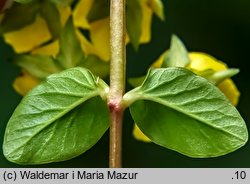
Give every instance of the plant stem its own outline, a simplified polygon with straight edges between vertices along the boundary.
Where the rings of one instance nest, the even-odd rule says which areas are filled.
[[[108,105],[110,112],[111,123],[110,126],[110,157],[109,166],[112,168],[117,168],[121,167],[122,154],[122,146],[121,148],[122,140],[122,125],[123,119],[122,121],[124,109],[122,105],[122,100],[125,89],[125,81],[126,59],[126,53],[125,46],[126,48],[125,37],[125,0],[111,0],[110,11],[110,38],[111,52],[110,75],[110,90],[109,94]]]

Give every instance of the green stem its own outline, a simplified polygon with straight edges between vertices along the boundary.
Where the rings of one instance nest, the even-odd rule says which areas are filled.
[[[109,166],[113,168],[121,167],[122,154],[122,121],[124,109],[121,102],[124,94],[125,88],[125,81],[126,59],[126,53],[125,46],[126,48],[125,37],[125,0],[111,0],[110,13],[110,37],[111,53],[110,76],[110,87],[108,103],[110,114],[111,121],[110,128],[110,159]]]

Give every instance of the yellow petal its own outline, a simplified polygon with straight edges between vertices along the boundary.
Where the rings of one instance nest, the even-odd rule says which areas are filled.
[[[44,19],[43,19],[39,16],[37,16],[35,22],[30,25],[18,30],[4,34],[4,38],[6,42],[12,46],[15,51],[15,52],[19,53],[28,52],[36,48],[43,43],[44,43],[50,40],[52,36],[51,35],[49,31],[48,27]]]
[[[23,72],[22,75],[16,78],[13,84],[14,89],[21,95],[23,96],[27,94],[30,90],[40,83],[40,81],[26,72]]]
[[[210,69],[212,69],[215,71],[219,71],[227,69],[227,65],[226,64],[207,54],[203,53],[195,52],[193,52],[189,54],[189,56],[191,61],[188,67],[190,69],[194,71],[202,71]],[[226,79],[219,84],[218,87],[225,95],[230,101],[234,106],[236,106],[238,102],[240,94],[236,86],[231,79]]]
[[[58,10],[59,10],[60,17],[60,21],[63,26],[65,25],[67,21],[71,14],[71,8],[68,6],[59,6]]]
[[[141,0],[140,2],[141,4],[143,17],[142,22],[142,29],[141,27],[142,33],[140,39],[140,43],[148,43],[151,39],[151,31],[152,15],[153,13],[151,8],[148,5],[148,0]]]
[[[87,0],[81,0],[77,5],[73,13],[73,17],[74,23],[75,26],[90,30],[90,35],[91,39],[95,52],[94,54],[97,54],[101,59],[105,61],[109,61],[110,59],[109,32],[109,18],[101,19],[90,24],[87,19],[87,16],[93,2],[93,0],[85,1]],[[142,24],[142,33],[140,39],[140,43],[148,43],[151,39],[151,28],[152,16],[153,12],[151,8],[150,8],[148,4],[148,0],[142,0],[140,1],[142,8],[143,15]],[[126,43],[130,42],[129,41],[128,35],[126,38]],[[89,52],[90,53],[93,51]]]
[[[232,105],[236,106],[238,103],[240,95],[240,93],[237,88],[233,81],[231,79],[227,79],[225,80],[218,85],[219,88],[230,101],[232,104]]]
[[[216,71],[224,70],[227,69],[227,65],[224,63],[209,55],[204,53],[198,52],[190,52],[189,55],[191,62],[188,67],[188,68],[193,69],[199,71],[203,71],[208,69],[212,69]]]
[[[144,135],[136,124],[134,124],[133,135],[136,139],[142,141],[147,142],[151,142],[151,140],[145,135]]]
[[[92,43],[96,51],[96,53],[101,59],[105,61],[109,61],[110,59],[110,35],[109,18],[104,18],[106,19],[101,19],[90,24],[90,35]]]
[[[80,27],[86,29],[90,28],[90,26],[87,19],[87,16],[89,12],[93,2],[93,0],[80,0],[77,5],[75,9],[74,8],[73,17],[74,25],[78,27]]]
[[[57,53],[58,55],[59,49],[59,41],[57,40],[53,42],[42,47],[40,47],[32,51],[32,54],[39,54],[51,56],[56,57]]]

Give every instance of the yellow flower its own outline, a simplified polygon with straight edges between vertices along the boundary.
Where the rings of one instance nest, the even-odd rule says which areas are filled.
[[[59,41],[57,40],[43,46],[42,45],[52,39],[52,36],[50,32],[47,24],[45,20],[38,14],[35,21],[31,24],[21,29],[9,32],[4,34],[3,36],[6,42],[11,45],[15,52],[19,54],[28,52],[31,54],[40,54],[47,55],[55,57],[59,51]],[[13,84],[14,89],[22,96],[26,95],[31,89],[40,83],[40,80],[32,76],[26,71],[22,71],[21,76],[16,78]],[[63,27],[69,18],[71,11],[69,7],[62,7],[64,6],[58,8],[60,15],[60,21]]]
[[[92,0],[80,0],[76,6],[72,14],[75,27],[89,30],[90,34],[90,41],[85,38],[78,30],[78,36],[81,43],[82,48],[86,54],[94,54],[99,56],[102,60],[106,61],[110,61],[109,32],[109,18],[101,19],[91,23],[88,21],[87,16],[89,12],[94,1]],[[48,26],[44,19],[43,19],[39,14],[36,18],[35,22],[19,30],[12,31],[4,34],[5,41],[12,46],[16,53],[25,53],[29,52],[42,54],[43,50],[47,56],[49,54],[55,56],[59,49],[57,43],[53,43],[48,45],[40,46],[45,43],[46,43],[52,39],[52,35],[49,31]],[[140,43],[146,43],[150,41],[151,37],[151,26],[152,16],[154,12],[160,19],[164,20],[164,12],[163,5],[161,0],[140,0],[140,4],[142,9],[143,17],[141,26],[142,32],[140,39]],[[72,10],[68,7],[60,6],[58,8],[60,15],[61,20],[61,24],[64,25],[70,15]],[[126,39],[129,41],[129,38]]]
[[[90,23],[87,18],[89,12],[94,1],[92,0],[80,0],[72,12],[71,8],[62,6],[58,7],[59,12],[60,16],[60,20],[62,25],[63,26],[72,14],[74,24],[76,28],[76,32],[81,44],[81,46],[86,55],[90,54],[94,54],[100,57],[104,61],[110,61],[109,32],[109,18],[104,18]],[[6,33],[3,35],[6,42],[12,46],[16,53],[21,53],[40,54],[47,55],[55,57],[59,51],[59,44],[58,40],[51,42],[52,36],[50,32],[47,24],[45,20],[38,14],[34,22],[33,23],[18,30],[13,31]],[[140,4],[142,8],[143,17],[141,26],[142,32],[140,40],[140,43],[146,43],[150,41],[151,37],[151,26],[152,16],[154,12],[159,18],[164,19],[164,13],[163,6],[161,0],[140,0]],[[18,77],[14,84],[15,89],[21,94],[25,94],[34,83],[33,77],[29,76],[26,72],[22,77]],[[80,32],[78,28],[87,29],[90,33],[90,41],[86,39],[84,35]],[[127,43],[129,42],[129,38],[127,36]],[[30,85],[26,84],[30,81]],[[21,85],[22,81],[25,84]]]
[[[109,18],[104,18],[91,23],[88,21],[87,16],[91,8],[93,0],[80,0],[74,10],[73,15],[74,25],[80,28],[89,30],[90,34],[90,38],[91,42],[87,41],[81,34],[77,34],[82,42],[82,47],[86,54],[95,54],[99,56],[102,60],[106,61],[110,61],[110,54],[109,37],[110,39],[109,30],[110,30],[109,25]],[[148,43],[151,39],[151,28],[152,16],[154,12],[158,16],[164,21],[164,11],[162,3],[160,0],[140,0],[140,4],[142,8],[143,17],[141,27],[142,25],[142,33],[140,39],[140,43]],[[129,42],[128,36],[126,37],[127,43]]]
[[[207,54],[198,52],[191,52],[190,54],[189,52],[190,64],[186,67],[190,70],[194,72],[199,72],[211,69],[215,71],[222,71],[227,69],[228,68],[226,64]],[[218,87],[230,101],[234,106],[236,106],[238,102],[240,94],[240,93],[237,88],[233,81],[230,79],[225,79],[225,80],[218,84]],[[149,138],[141,132],[141,130],[135,125],[133,132],[134,137],[138,140],[146,142],[150,142]],[[156,62],[153,63],[152,67],[157,68],[161,67],[162,63],[163,63],[166,52],[165,52],[158,58]]]
[[[82,34],[77,30],[79,39],[81,43],[82,48],[86,54],[94,54],[99,56],[102,60],[106,61],[110,61],[109,32],[109,18],[102,19],[92,22],[93,23],[88,22],[87,16],[89,12],[94,1],[92,0],[80,0],[76,6],[72,14],[75,27],[89,30],[90,34],[90,41],[85,38],[83,34]],[[52,35],[49,31],[48,25],[42,17],[38,15],[36,18],[35,22],[19,30],[12,31],[4,34],[4,38],[6,42],[12,46],[16,53],[24,53],[31,52],[34,54],[42,54],[51,55],[55,56],[58,52],[60,46],[55,42],[41,46],[46,43],[52,39]],[[150,41],[151,37],[151,25],[152,17],[153,13],[154,13],[163,20],[164,18],[164,12],[162,2],[159,0],[140,0],[140,4],[142,8],[143,17],[141,26],[142,32],[140,39],[140,43],[146,43]],[[66,21],[71,14],[72,9],[71,11],[70,7],[58,7],[60,15],[61,20],[61,24],[64,25]],[[127,42],[129,42],[129,38],[127,38]]]

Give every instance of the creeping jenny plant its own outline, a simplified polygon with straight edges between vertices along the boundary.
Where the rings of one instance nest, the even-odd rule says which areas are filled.
[[[61,1],[50,0],[46,1],[24,0],[17,1],[25,4],[14,3],[4,14],[1,21],[1,31],[7,43],[11,45],[17,53],[14,62],[23,69],[23,76],[15,80],[14,87],[20,94],[25,95],[10,119],[6,128],[3,146],[4,155],[9,161],[21,164],[40,164],[68,160],[81,154],[90,149],[110,128],[110,167],[122,167],[121,156],[122,121],[124,110],[128,107],[136,125],[133,133],[137,139],[149,141],[188,156],[198,158],[216,157],[232,152],[241,147],[247,142],[248,134],[244,120],[234,106],[238,102],[239,92],[230,77],[238,73],[238,69],[228,69],[225,64],[204,53],[189,53],[180,39],[176,35],[172,36],[171,46],[151,67],[146,76],[128,80],[135,88],[129,92],[125,92],[126,43],[130,42],[137,51],[140,43],[144,43],[150,40],[150,29],[151,19],[153,12],[164,21],[163,6],[161,0],[111,0],[103,1],[99,0]],[[21,35],[28,33],[31,40],[27,44],[23,42]],[[110,86],[103,79],[110,74]],[[25,15],[18,17],[13,14],[17,12]],[[146,24],[147,29],[143,29]]]

